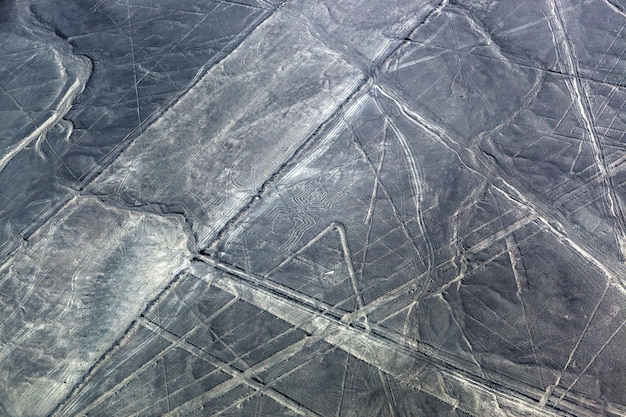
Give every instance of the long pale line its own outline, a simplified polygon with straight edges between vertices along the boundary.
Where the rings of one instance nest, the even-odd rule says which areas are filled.
[[[556,50],[562,57],[567,71],[574,76],[570,79],[565,79],[572,99],[575,103],[584,126],[590,138],[594,159],[605,189],[605,200],[610,214],[614,221],[615,236],[622,261],[626,260],[626,227],[620,201],[616,194],[613,186],[609,169],[607,165],[601,139],[596,130],[588,98],[586,94],[579,75],[577,60],[574,49],[571,44],[562,19],[562,13],[559,0],[550,0],[548,6],[554,18],[547,21],[552,31]],[[553,19],[556,24],[553,31],[551,22]]]
[[[485,398],[496,398],[500,403],[518,411],[520,415],[537,416],[555,416],[561,414],[540,407],[535,403],[516,398],[514,394],[491,388],[455,369],[449,369],[449,365],[415,351],[410,350],[374,334],[363,331],[327,316],[289,298],[285,298],[272,291],[252,285],[228,273],[221,273],[217,280],[212,275],[216,271],[211,267],[202,278],[213,285],[231,294],[239,294],[241,299],[264,310],[289,323],[296,326],[309,333],[322,333],[324,341],[336,346],[357,358],[392,376],[407,376],[407,371],[418,369],[425,365],[438,370],[442,384],[457,384],[460,390],[472,385],[472,392]],[[425,392],[447,403],[452,400],[435,386],[426,383],[420,388]],[[461,399],[457,405],[459,409],[477,415],[476,404],[465,402]],[[417,372],[408,376],[415,383],[419,385],[421,373]],[[493,410],[498,415],[506,415]]]
[[[163,337],[173,344],[177,344],[191,354],[209,363],[239,382],[235,385],[243,384],[247,385],[251,388],[266,395],[282,405],[300,415],[311,417],[318,417],[319,415],[304,407],[283,394],[249,378],[245,373],[236,369],[187,341],[182,339],[165,329],[146,319],[141,319],[141,325]],[[225,393],[231,389],[230,386],[222,392]],[[176,408],[169,413],[176,413]]]

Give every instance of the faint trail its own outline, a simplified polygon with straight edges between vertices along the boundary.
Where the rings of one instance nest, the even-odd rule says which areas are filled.
[[[486,138],[495,133],[515,120],[536,98],[543,87],[546,79],[546,72],[540,71],[536,71],[536,78],[528,92],[524,95],[522,104],[517,110],[509,114],[505,119],[501,121],[495,126],[478,134],[469,141],[473,143],[478,143],[484,138]],[[509,60],[504,62],[510,62]]]
[[[134,336],[138,327],[138,319],[130,324],[121,337],[104,352],[101,356],[81,378],[79,382],[75,385],[65,398],[64,397],[50,414],[53,417],[59,417],[64,415],[64,412],[72,407],[72,402],[80,395],[82,391],[93,379],[94,375],[104,368],[108,361],[128,340]],[[157,297],[149,303],[144,312],[150,311],[153,306],[168,295],[170,291],[176,288],[186,275],[184,271],[175,276],[165,287]],[[100,398],[113,394],[115,391],[103,393],[96,401],[98,404],[106,398]],[[147,361],[152,364],[155,361]]]
[[[5,86],[0,85],[0,88],[4,94],[8,97],[13,104],[18,108],[25,118],[29,119],[31,123],[35,123],[35,121],[31,115],[29,115],[28,111],[19,103],[15,97],[11,92],[7,90]],[[58,52],[54,50],[52,52],[56,59],[60,61],[58,57]],[[25,63],[28,64],[28,61]],[[35,58],[30,58],[33,59]]]
[[[539,408],[537,404],[517,397],[502,386],[494,387],[490,381],[487,385],[481,379],[436,358],[431,355],[435,352],[429,349],[428,354],[417,351],[418,347],[414,346],[409,349],[385,337],[372,333],[359,330],[299,303],[289,297],[264,289],[240,279],[237,275],[221,274],[218,279],[209,279],[212,284],[229,293],[235,291],[244,300],[311,334],[322,333],[325,341],[336,346],[354,356],[390,375],[404,375],[408,369],[413,369],[419,363],[432,364],[447,381],[462,384],[467,389],[471,385],[474,394],[491,396],[497,394],[498,400],[517,410],[521,414],[532,416],[541,416],[552,415],[551,411]],[[446,402],[451,400],[446,396],[442,397],[436,387],[421,386],[422,390]],[[456,405],[462,410],[475,414],[474,405],[461,401]],[[413,377],[419,379],[419,375]],[[535,396],[539,398],[538,392]]]
[[[502,213],[498,219],[493,219],[472,230],[466,232],[465,236],[460,236],[459,230],[461,226],[459,218],[464,218],[460,215],[468,211],[471,213],[483,198],[486,192],[486,184],[483,182],[468,194],[464,198],[457,207],[454,213],[450,215],[450,220],[452,228],[452,236],[448,239],[448,243],[441,249],[450,247],[453,252],[449,257],[450,261],[458,271],[456,279],[458,281],[457,288],[470,270],[470,266],[467,261],[468,249],[471,254],[471,248],[465,248],[463,244],[463,239],[484,229],[486,230],[495,225],[496,221],[499,220],[500,228],[503,228]],[[421,298],[427,289],[426,287],[417,294],[417,298]],[[434,285],[432,278],[430,282]]]
[[[221,416],[225,413],[235,408],[240,408],[244,402],[256,396],[264,394],[264,392],[259,392],[257,391],[240,398],[233,402],[224,406],[215,413],[216,416]],[[320,360],[324,359],[322,355],[317,354],[310,358],[303,363],[296,366],[284,374],[280,376],[271,382],[265,385],[268,388],[285,378],[300,370],[316,359]],[[321,417],[326,417],[319,415],[313,411],[307,409],[307,411],[314,414],[314,416]],[[178,417],[178,414],[172,415],[169,414],[164,417]],[[255,417],[264,417],[257,414],[255,414]],[[194,411],[199,411],[197,407]]]
[[[355,293],[356,291],[358,296],[358,290],[355,286]],[[185,347],[190,347],[186,345],[185,345]],[[348,254],[349,252],[349,247],[348,249]],[[354,274],[354,271],[351,272]],[[368,354],[369,354],[369,352],[365,353]],[[345,230],[344,233],[345,235]],[[310,318],[313,319],[315,318]],[[307,317],[309,317],[308,315]],[[343,245],[343,242],[342,243]],[[345,254],[345,251],[344,252]],[[353,284],[354,286],[354,283]]]
[[[288,256],[281,262],[266,273],[265,276],[271,275],[284,266],[295,259],[303,252],[317,242],[334,228],[332,224],[326,227],[299,249]]]
[[[609,288],[611,288],[610,282],[608,282],[604,289],[603,293],[596,304],[587,321],[572,350],[568,356],[567,361],[565,365],[562,369],[557,376],[555,382],[550,386],[554,388],[559,386],[562,377],[572,361],[573,358],[588,330],[590,325],[598,312],[602,303],[608,292]],[[554,403],[553,407],[557,407],[559,402],[564,399],[565,393],[559,400]],[[548,398],[551,395],[547,395]]]
[[[247,272],[207,255],[201,254],[197,256],[197,260],[212,266],[219,270],[236,276],[250,284],[269,291],[280,293],[290,299],[309,306],[319,312],[324,312],[336,317],[341,317],[343,313],[334,306],[287,287],[251,273]]]
[[[294,361],[293,357],[309,347],[315,338],[311,337],[306,337],[286,347],[244,371],[243,374],[253,379],[258,374],[263,372],[278,364],[287,360]],[[232,366],[235,361],[243,358],[267,346],[286,335],[295,331],[295,328],[290,328],[284,332],[270,339],[239,357],[226,363],[228,366]],[[189,383],[179,387],[170,394],[175,395],[187,389],[193,384],[200,383],[209,378],[215,375],[221,371],[217,368],[212,371]],[[114,394],[129,384],[133,377],[123,383],[116,385],[116,389],[111,388],[107,393],[108,396]],[[134,414],[139,415],[150,408],[148,405]],[[174,349],[180,343],[174,343],[168,346],[167,351]],[[180,336],[181,342],[192,332]],[[223,387],[224,384],[230,384],[234,380],[229,380],[219,385]],[[191,330],[195,331],[201,328],[202,324]],[[161,398],[155,402],[158,403],[165,401],[165,399]],[[239,384],[239,382],[233,383],[233,388]],[[134,375],[139,374],[139,372],[132,371]],[[201,394],[213,395],[208,392]],[[82,409],[80,415],[85,411]],[[150,365],[154,362],[150,360]],[[223,390],[220,387],[218,391]],[[89,408],[92,409],[92,403]],[[237,297],[236,301],[240,301]],[[163,356],[160,353],[159,357]],[[150,367],[146,365],[146,368]]]
[[[358,314],[363,317],[366,330],[369,331],[370,327],[368,317],[364,310],[364,304],[361,292],[360,292],[353,264],[345,227],[342,223],[334,222],[333,223],[339,235],[346,265],[352,286],[354,292],[358,303]]]
[[[411,280],[401,285],[371,301],[365,307],[365,312],[369,313],[386,305],[397,301],[408,293],[416,292],[421,286],[416,283],[428,277],[428,273],[422,273]],[[423,298],[431,297],[441,293],[454,284],[463,280],[465,274],[474,270],[479,269],[486,265],[490,262],[504,254],[506,250],[502,252],[496,252],[492,257],[482,262],[473,264],[472,268],[466,270],[462,270],[455,278],[438,288],[431,289],[428,294],[418,297],[418,301]],[[525,226],[536,221],[528,218],[527,222],[523,222],[517,223],[503,231],[496,232],[501,238]],[[483,241],[477,243],[478,246],[473,246],[467,249],[465,253],[470,254],[477,253],[484,249],[482,246]],[[433,271],[438,271],[444,269],[449,264],[453,262],[452,258],[445,261],[435,266]],[[353,319],[348,315],[341,320],[349,322]],[[529,239],[535,234],[531,234],[523,239]],[[493,236],[485,238],[489,241]]]
[[[595,162],[605,191],[605,202],[614,223],[614,231],[622,262],[626,262],[626,225],[623,211],[619,198],[616,194],[614,185],[604,153],[602,140],[596,129],[590,104],[583,85],[579,76],[578,63],[573,46],[565,28],[562,15],[562,7],[559,0],[549,0],[548,7],[554,19],[549,19],[548,23],[553,35],[553,41],[559,58],[558,62],[563,64],[568,72],[574,75],[572,79],[565,79],[572,99],[575,103],[582,122],[590,138]],[[551,21],[555,23],[554,28]]]
[[[65,91],[55,102],[51,110],[46,113],[47,117],[42,122],[35,124],[34,130],[15,144],[8,148],[10,149],[0,158],[0,172],[2,172],[8,163],[23,150],[61,120],[66,113],[71,109],[73,100],[84,90],[88,77],[87,62],[76,60],[77,68],[76,74],[71,74],[69,77],[66,70],[66,82]],[[57,51],[52,50],[56,60],[61,60]],[[79,68],[82,66],[86,68]]]
[[[193,77],[178,94],[173,96],[147,118],[143,120],[143,128],[157,120],[160,115],[169,107],[178,100],[194,86],[208,71],[235,51],[246,37],[250,35],[253,31],[273,15],[280,5],[268,5],[269,7],[253,20],[243,31],[238,34],[217,54],[202,65]],[[137,138],[136,134],[139,129],[136,128],[125,136],[123,140],[108,153],[104,158],[94,165],[82,176],[78,180],[82,190],[100,176],[107,166],[114,162]],[[46,123],[40,125],[40,129],[31,135],[31,142],[36,140],[38,136],[58,122],[71,107],[72,97],[63,98],[67,104],[67,109],[54,120],[48,118]],[[31,228],[30,233],[33,233],[49,221],[55,213],[63,211],[73,199],[68,198],[59,205],[51,208],[49,212],[40,217],[48,219],[36,226]],[[12,259],[15,249],[11,249],[0,263],[0,269]],[[81,85],[73,86],[76,95],[80,94],[89,77],[85,77]],[[189,36],[194,27],[172,46],[172,51],[181,40]],[[107,110],[86,130],[88,130],[107,114]],[[0,163],[1,172],[8,160]],[[119,103],[125,96],[124,94],[114,105]],[[164,58],[162,58],[154,65],[156,66]],[[137,81],[142,81],[146,74]]]
[[[216,0],[218,3],[227,5],[228,6],[241,6],[250,8],[259,9],[256,6],[237,1],[231,0]]]
[[[396,400],[390,385],[388,377],[384,372],[379,369],[378,372],[379,378],[380,378],[387,401],[390,413],[391,413],[391,417],[397,417],[397,405]]]
[[[297,372],[315,360],[323,360],[325,354],[331,353],[337,349],[336,347],[333,346],[314,352],[301,363],[298,364],[265,385],[266,387],[270,388],[277,383],[296,372]],[[242,403],[255,396],[263,393],[254,392],[254,393],[247,395],[228,405],[216,412],[216,415],[221,415],[232,408],[239,407]],[[310,412],[314,412],[309,410]],[[175,417],[179,416],[171,416]]]
[[[175,94],[156,110],[147,118],[142,121],[143,125],[141,129],[145,130],[149,124],[154,123],[165,111],[179,100],[210,71],[214,67],[236,51],[247,37],[273,15],[275,8],[272,10],[266,10],[258,16],[241,32],[232,37],[231,41],[215,55],[205,62],[198,70],[194,76],[179,92]],[[113,163],[131,144],[139,138],[138,133],[140,129],[136,128],[127,134],[120,143],[113,148],[103,159],[94,164],[80,179],[82,189],[86,188],[89,184],[96,180],[104,171],[106,167]],[[180,39],[173,43],[172,48],[167,52],[172,52],[177,46],[182,41],[186,38],[199,26],[201,21],[192,28]],[[168,54],[164,54],[148,71],[137,80],[139,83],[148,76],[150,71],[158,65]],[[109,110],[108,108],[87,130],[94,126],[99,120],[106,116]],[[113,107],[124,99],[125,95],[118,99],[111,107]]]
[[[0,278],[0,286],[8,280],[17,278],[25,290],[18,298],[12,312],[0,320],[0,331],[15,317],[20,315],[26,310],[25,305],[30,301],[31,297],[40,287],[45,279],[54,268],[58,266],[60,260],[56,260],[50,263],[42,264],[41,260],[37,264],[34,272],[29,279],[19,278],[19,272],[3,274]],[[69,310],[77,295],[76,282],[79,276],[84,273],[95,254],[94,250],[88,250],[81,259],[74,259],[77,263],[69,268],[72,274],[69,278],[69,288],[62,288],[68,292],[64,298],[59,297],[58,303],[54,305],[53,310],[45,314],[62,316]],[[50,232],[40,240],[37,245],[33,246],[29,254],[45,251],[51,244],[57,231],[56,229],[57,223],[61,223],[72,215],[78,208],[74,207],[63,217],[51,225]],[[16,346],[34,331],[28,327],[23,327],[6,342],[12,346]],[[114,239],[110,239],[97,249],[104,251],[110,251],[119,242]],[[0,360],[10,354],[14,347],[8,349],[0,349]],[[36,318],[46,306],[39,303],[39,310],[30,312]],[[128,227],[133,227],[132,223],[127,223]],[[54,291],[62,289],[55,286]],[[65,285],[64,281],[58,285]],[[50,285],[45,283],[42,285]]]
[[[165,360],[162,360],[163,371],[164,375],[165,387],[166,391],[165,393],[167,400],[167,412],[171,411],[170,394],[169,380],[168,376],[167,367]]]
[[[539,19],[533,21],[525,24],[499,32],[495,33],[494,36],[500,36],[509,34],[521,31],[537,25],[550,20],[550,17],[546,16],[546,17]],[[579,8],[586,4],[592,3],[596,0],[583,0],[577,2],[572,6],[562,9],[562,13],[566,13]]]
[[[335,417],[340,417],[340,413],[342,408],[345,395],[345,391],[346,379],[348,371],[348,367],[349,363],[350,355],[346,355],[346,359],[344,365],[344,369],[341,386],[340,401],[339,405],[335,414]]]
[[[283,394],[266,386],[252,378],[247,374],[234,368],[216,357],[185,340],[179,338],[179,337],[148,320],[142,319],[141,325],[165,338],[171,343],[177,344],[188,352],[202,360],[209,363],[232,377],[232,382],[227,381],[221,385],[209,391],[216,395],[227,392],[239,384],[244,384],[257,391],[273,399],[278,403],[299,415],[314,417],[318,417],[319,415],[306,408]],[[188,403],[185,403],[173,409],[167,415],[171,414],[178,415],[181,409],[186,409]]]
[[[214,339],[211,344],[212,345],[219,343],[222,347],[234,357],[234,359],[228,363],[236,362],[246,369],[249,369],[249,365],[233,350],[229,344],[224,341],[224,337],[232,333],[236,329],[234,328],[229,332],[221,336],[216,333],[210,326],[207,331]]]
[[[322,132],[328,133],[337,129],[339,124],[334,123],[344,109],[348,113],[353,110],[351,104],[359,104],[359,99],[364,91],[372,84],[375,77],[375,73],[407,41],[395,44],[389,43],[385,50],[381,50],[368,70],[367,76],[355,81],[350,93],[318,127],[274,172],[259,188],[259,192],[248,200],[248,203],[219,225],[219,230],[215,238],[210,240],[206,239],[201,243],[207,249],[214,250],[221,239],[239,219],[244,217],[267,190],[284,172],[289,165],[309,147],[311,140]],[[435,7],[423,17],[407,22],[406,31],[402,36],[409,37],[422,26],[441,13],[442,9],[448,4],[449,0],[443,0],[439,5]],[[335,55],[336,51],[329,49],[329,53]],[[316,42],[320,43],[319,39],[315,38]]]
[[[395,71],[437,58],[447,53],[453,52],[457,54],[472,55],[486,60],[511,64],[511,59],[480,53],[475,51],[476,46],[482,46],[473,42],[460,45],[461,49],[466,48],[472,45],[476,45],[471,50],[467,51],[458,51],[454,49],[440,45],[435,45],[429,44],[425,41],[410,40],[410,42],[416,44],[426,46],[431,49],[440,50],[436,54],[410,61],[401,64],[395,63],[389,66],[389,71]],[[514,65],[519,67],[546,74],[567,78],[575,76],[563,70],[559,70],[530,65],[523,62],[515,62]],[[578,76],[582,80],[591,81],[608,87],[619,88],[624,87],[611,81],[593,78],[589,75],[581,75]],[[421,97],[426,90],[424,90],[416,97]],[[443,76],[437,79],[439,82]]]
[[[588,236],[580,231],[566,219],[552,214],[552,208],[530,196],[523,193],[500,174],[497,166],[492,166],[489,161],[476,154],[474,150],[463,146],[454,140],[444,128],[425,118],[408,107],[400,96],[387,88],[377,85],[375,88],[396,105],[399,111],[415,124],[427,133],[459,162],[464,167],[484,180],[491,186],[498,190],[517,207],[534,216],[542,223],[549,232],[572,249],[582,258],[599,270],[610,280],[616,283],[622,292],[626,294],[626,288],[619,277],[626,276],[626,270],[623,265],[603,261],[606,255],[595,246],[587,244]],[[583,236],[580,243],[571,238],[566,232],[575,232],[577,237]]]
[[[423,257],[422,253],[415,243],[415,239],[411,232],[406,225],[407,222],[403,218],[384,182],[378,180],[378,188],[382,190],[390,205],[397,221],[405,237],[415,252],[420,261],[423,263],[425,269],[430,269],[427,262],[429,257],[433,255],[432,252]],[[377,176],[377,169],[370,160],[358,139],[353,133],[352,138],[356,148],[362,155],[364,160],[368,165],[373,174]],[[419,216],[419,212],[420,206],[416,206],[417,213],[416,216],[416,220]],[[420,198],[417,196],[413,198]]]
[[[203,12],[191,10],[184,10],[185,14],[190,14],[207,17],[208,16],[217,9],[220,7],[220,3],[225,4],[230,4],[235,5],[242,6],[255,9],[261,9],[261,8],[246,4],[245,3],[227,2],[223,0],[216,0],[216,5],[211,11],[207,12]],[[172,8],[162,7],[151,5],[146,5],[134,3],[130,3],[133,8],[138,8],[145,9],[162,11],[171,12],[179,12],[182,10]]]
[[[386,153],[386,140],[388,129],[389,128],[386,119],[382,132],[382,140],[380,154],[378,164],[374,171],[375,178],[365,220],[367,227],[367,231],[365,239],[365,246],[361,260],[361,267],[359,273],[360,278],[363,282],[364,276],[364,271],[371,241],[371,233],[373,225],[373,219],[372,217],[375,211],[378,190],[381,185],[381,173]],[[358,143],[358,139],[356,134],[352,129],[349,122],[344,117],[343,122],[352,135],[353,141]],[[368,161],[368,165],[373,168],[373,164],[359,142],[359,148],[362,152],[364,158]],[[359,310],[364,311],[363,301],[360,298]],[[367,315],[364,313],[363,317],[367,320]],[[369,323],[365,322],[368,329],[369,329]],[[389,204],[393,204],[391,200]]]
[[[286,373],[281,375],[280,377],[265,384],[266,389],[290,374],[300,369],[315,358],[307,354],[302,355],[303,352],[307,352],[313,349],[317,350],[316,343],[324,339],[324,328],[320,332],[308,334],[307,336],[277,352],[241,373],[245,378],[253,378],[257,375],[287,360],[294,361],[297,363],[297,359],[291,359],[299,354],[305,358],[305,362],[295,366]],[[203,403],[212,399],[221,394],[229,391],[241,384],[241,380],[231,379],[189,400],[182,404],[173,411],[180,412],[184,410],[191,412]],[[233,403],[225,409],[221,410],[218,414],[239,404],[257,394],[256,392],[240,399]],[[289,329],[284,333],[275,337],[281,338],[284,334],[292,332],[304,325],[310,320],[305,317],[305,321],[294,327]],[[233,294],[240,294],[239,290],[229,284],[226,292]],[[315,355],[322,355],[335,348],[335,346],[321,350]],[[213,287],[217,283],[212,279],[203,279]],[[161,333],[161,329],[155,329],[156,332]],[[135,413],[138,415],[145,409]],[[255,349],[263,348],[261,345]],[[200,379],[206,378],[207,374]],[[266,342],[271,344],[271,340]],[[228,362],[229,366],[233,362]],[[218,370],[209,373],[212,374]],[[179,389],[184,389],[186,386]]]
[[[626,320],[621,322],[621,323],[606,341],[600,348],[592,357],[589,362],[581,371],[571,384],[567,387],[554,404],[555,408],[565,397],[578,382],[580,379],[592,365],[598,357],[604,350],[612,341],[619,332],[625,328],[626,324]]]
[[[142,130],[142,124],[140,110],[140,103],[138,90],[137,67],[135,56],[135,45],[133,39],[133,34],[132,21],[130,9],[130,4],[128,0],[126,2],[127,9],[128,23],[129,34],[131,53],[131,58],[134,81],[133,85],[136,103],[136,111],[138,123],[138,127],[140,134]]]
[[[440,293],[438,297],[445,305],[449,312],[452,319],[456,326],[463,341],[466,344],[473,361],[478,368],[478,372],[481,377],[487,380],[489,379],[486,374],[480,361],[475,352],[474,347],[470,340],[468,336],[468,330],[464,327],[459,319],[456,315],[451,305],[445,299]]]
[[[418,301],[412,301],[409,306],[401,310],[396,313],[391,314],[384,318],[380,320],[375,324],[379,325],[383,325],[385,321],[386,321],[392,317],[396,314],[404,314],[405,318],[402,331],[402,336],[408,339],[411,335],[410,334],[411,329],[416,327],[416,323],[411,323],[412,319],[413,309],[418,305]],[[418,334],[418,331],[414,330],[414,334]],[[406,312],[404,313],[404,309]]]
[[[516,295],[520,303],[522,309],[525,325],[535,362],[541,366],[544,364],[538,358],[536,346],[529,322],[528,317],[526,304],[522,297],[522,293],[529,288],[529,283],[523,256],[519,245],[513,233],[505,237],[505,243],[508,251],[511,267],[517,288]],[[545,386],[542,367],[539,367],[540,382],[542,386]]]
[[[161,183],[159,187],[153,194],[153,199],[159,199],[162,195],[173,183],[177,177],[186,172],[190,165],[197,159],[205,156],[210,149],[214,144],[208,141],[202,145],[195,148],[193,153],[183,162],[177,170]],[[257,91],[255,95],[251,97],[249,101],[232,116],[229,122],[224,125],[217,135],[220,136],[227,132],[247,114],[250,108],[258,107],[262,99],[279,83],[280,79],[276,78]],[[172,132],[178,124],[182,123],[186,119],[193,120],[195,113],[187,113],[175,125],[170,127],[166,133]],[[193,107],[196,108],[209,98],[208,97]]]
[[[375,96],[373,99],[376,106],[387,122],[394,133],[402,149],[409,172],[410,176],[412,180],[410,185],[413,196],[413,202],[415,206],[416,214],[416,218],[426,246],[426,267],[429,272],[434,264],[434,249],[423,216],[423,203],[424,193],[422,175],[420,175],[420,170],[407,139],[396,125],[386,114]],[[391,197],[388,194],[388,197],[391,201]]]
[[[381,153],[375,172],[375,177],[369,204],[365,220],[365,222],[368,226],[368,235],[366,239],[369,245],[369,236],[371,231],[372,223],[372,217],[375,210],[377,196],[379,185],[381,181],[380,177],[382,169],[384,162],[386,151],[386,140],[388,125],[387,127],[387,122],[385,119],[385,126],[383,130],[383,137],[381,145]],[[348,125],[347,121],[345,125]],[[365,260],[364,258],[363,264]]]

